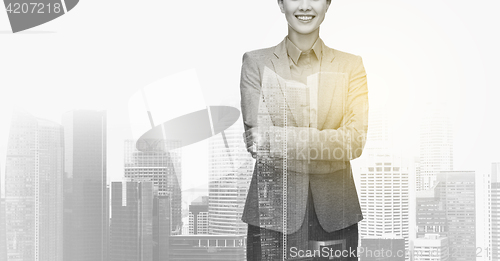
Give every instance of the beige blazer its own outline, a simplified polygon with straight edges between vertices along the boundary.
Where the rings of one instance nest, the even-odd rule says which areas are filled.
[[[317,88],[317,99],[310,99],[307,89],[301,89],[300,84],[292,81],[287,53],[284,40],[275,47],[248,52],[244,54],[241,76],[241,107],[245,130],[259,126],[259,132],[264,138],[265,142],[259,145],[259,150],[242,218],[246,223],[281,232],[293,233],[299,229],[304,219],[309,188],[318,219],[324,229],[329,232],[341,229],[363,220],[349,161],[360,156],[364,147],[368,125],[368,95],[366,75],[362,61],[360,57],[329,48],[323,44],[320,73],[309,77],[307,86]],[[317,107],[317,128],[309,128],[309,107]]]

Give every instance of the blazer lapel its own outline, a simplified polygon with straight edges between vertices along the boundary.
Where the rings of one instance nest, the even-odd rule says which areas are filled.
[[[320,130],[323,128],[326,118],[330,111],[331,105],[333,99],[333,95],[336,85],[332,83],[328,76],[328,73],[333,71],[333,65],[332,63],[335,57],[334,58],[333,50],[329,48],[323,43],[322,52],[321,69],[319,77],[318,92],[319,96],[318,97],[318,129]]]
[[[286,84],[286,80],[292,80],[290,69],[289,61],[286,49],[286,37],[281,43],[277,45],[274,52],[274,56],[271,59],[274,69],[275,73],[279,76],[277,80],[282,96],[285,97]],[[293,122],[288,124],[290,126],[296,126],[297,112],[295,112],[296,106],[292,106],[287,102],[288,109],[291,113],[291,119]]]

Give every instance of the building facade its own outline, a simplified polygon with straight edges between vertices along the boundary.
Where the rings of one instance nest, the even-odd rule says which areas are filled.
[[[170,199],[168,193],[158,193],[153,183],[149,181],[141,182],[126,181],[124,182],[112,182],[111,187],[111,210],[110,233],[110,246],[109,261],[158,261],[167,260],[168,256],[169,238],[171,230]]]
[[[189,235],[202,234],[208,234],[209,230],[208,223],[208,197],[204,196],[206,197],[201,197],[201,201],[193,201],[189,207]]]
[[[487,248],[484,250],[487,260],[498,261],[500,260],[500,163],[492,163],[492,170],[490,175],[486,175],[485,180],[485,199],[486,205],[485,236],[486,244]]]
[[[168,260],[169,245],[170,245],[169,241],[171,234],[172,228],[171,201],[170,194],[165,192],[155,192],[153,200],[153,261],[163,261]]]
[[[242,134],[244,131],[242,123],[238,122],[224,132],[228,147],[226,145],[221,134],[210,138],[209,144],[209,206],[209,233],[215,235],[239,235],[246,234],[247,229],[247,225],[241,221],[244,206],[252,174],[253,166],[253,162],[251,156],[246,149]]]
[[[362,156],[354,165],[356,166],[355,170],[358,175],[357,186],[360,203],[364,218],[359,224],[359,232],[361,238],[380,238],[386,235],[392,235],[403,239],[405,248],[408,249],[409,245],[409,233],[410,203],[409,199],[410,191],[410,160],[403,157],[402,153],[394,148],[387,112],[384,108],[375,108],[370,111],[369,128],[367,142]]]
[[[412,245],[413,249],[412,254],[413,261],[446,261],[450,260],[450,255],[448,238],[437,234],[425,234],[424,236],[416,239],[412,240]]]
[[[437,173],[441,171],[453,171],[453,133],[450,119],[445,109],[445,104],[429,104],[424,105],[424,113],[420,128],[420,168],[416,178],[416,191],[425,190],[431,188],[435,182]]]
[[[65,163],[64,188],[64,254],[65,260],[80,261],[106,261],[108,253],[109,216],[107,190],[107,169],[106,165],[107,155],[107,120],[105,111],[70,111],[62,115],[62,122],[64,129]]]
[[[7,150],[5,195],[6,219],[7,260],[26,261],[63,261],[63,240],[63,182],[64,151],[63,142],[63,130],[61,125],[45,120],[36,118],[24,112],[15,111],[12,120]]]
[[[2,193],[2,169],[0,164],[0,261],[5,261],[7,260],[6,239],[6,229],[5,204],[5,200]]]
[[[137,149],[136,141],[132,140],[125,140],[125,158],[124,162],[125,178],[131,181],[141,182],[142,181],[151,181],[158,193],[162,193],[170,198],[171,214],[172,218],[171,222],[172,234],[180,234],[182,226],[182,218],[181,214],[182,208],[182,198],[181,183],[182,179],[181,170],[181,156],[179,151],[168,151],[169,144],[176,141],[162,141],[164,140],[153,141],[148,144],[140,144],[141,150]]]
[[[471,171],[448,171],[438,173],[436,183],[430,190],[424,191],[420,191],[417,195],[417,237],[425,236],[425,234],[436,234],[448,238],[450,257],[450,261],[465,261],[474,260],[476,256],[476,237],[475,172]]]
[[[110,234],[110,261],[153,261],[153,199],[154,191],[152,182],[111,182],[111,211]]]
[[[447,215],[445,205],[437,188],[434,188],[426,190],[418,191],[416,195],[416,225],[417,223],[416,232],[416,237],[422,237],[427,234],[431,234],[434,233],[444,235],[447,229]]]
[[[360,203],[364,218],[359,224],[359,231],[361,238],[370,237],[379,237],[385,234],[393,234],[402,238],[405,240],[405,245],[408,246],[409,240],[409,163],[402,158],[392,155],[379,155],[366,158],[363,165],[360,170],[360,181],[359,185]]]
[[[7,259],[6,238],[6,227],[5,206],[5,200],[4,198],[0,198],[0,261],[6,261]]]

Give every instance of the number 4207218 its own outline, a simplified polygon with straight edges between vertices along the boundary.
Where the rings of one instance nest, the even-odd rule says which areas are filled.
[[[62,7],[60,3],[52,3],[54,4],[49,3],[45,4],[46,3],[9,3],[6,8],[7,12],[10,13],[15,14],[40,13],[38,14],[45,13],[58,13],[62,12]]]

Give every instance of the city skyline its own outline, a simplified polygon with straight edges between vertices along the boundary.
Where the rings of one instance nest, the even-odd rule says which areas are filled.
[[[180,97],[184,85],[167,85],[155,98],[171,108],[152,112],[158,125],[161,112],[178,112],[197,96],[203,98],[203,102],[195,101],[198,106],[220,105],[220,99],[231,99],[238,103],[242,56],[245,51],[268,47],[283,39],[287,32],[287,25],[275,1],[258,0],[254,1],[223,1],[214,6],[200,0],[196,9],[191,1],[159,1],[147,12],[137,12],[137,6],[114,1],[93,1],[79,6],[78,13],[41,26],[36,30],[13,36],[8,32],[0,32],[3,51],[0,64],[2,93],[0,97],[0,118],[4,120],[0,127],[0,225],[2,200],[7,205],[6,193],[8,161],[13,159],[9,146],[10,122],[14,108],[22,108],[36,118],[62,125],[61,114],[69,110],[86,109],[107,111],[106,191],[111,191],[111,183],[124,179],[124,140],[137,139],[132,128],[129,100],[134,92],[139,94],[142,87],[166,77],[188,71],[195,71],[197,77],[189,77],[189,86],[193,81],[200,93]],[[384,127],[390,129],[393,135],[394,152],[410,162],[408,171],[410,192],[415,184],[415,172],[426,171],[419,147],[421,142],[420,127],[424,119],[427,101],[447,103],[444,112],[449,118],[453,138],[452,155],[452,170],[474,172],[475,192],[475,229],[478,260],[493,261],[494,244],[500,245],[497,239],[499,192],[494,177],[499,175],[500,155],[499,114],[500,78],[496,76],[500,66],[500,38],[494,33],[500,23],[497,1],[483,0],[472,2],[461,1],[333,0],[321,29],[322,39],[332,48],[362,56],[367,74],[371,112],[376,107],[387,107],[388,122]],[[182,148],[180,191],[209,190],[209,140]],[[201,237],[179,237],[164,244],[197,246],[206,243],[212,252],[208,253],[188,247],[176,249],[177,254],[189,253],[206,260],[221,249],[210,245],[210,240],[219,239],[235,246],[245,238],[240,236],[211,238]],[[414,246],[423,253],[439,252],[431,261],[450,261],[446,256],[455,253],[448,237],[423,233],[424,239],[415,239]],[[395,173],[382,171],[387,176],[378,178],[378,184],[386,183],[392,188],[374,188],[373,192],[380,193],[393,189]],[[417,235],[416,226],[411,220],[416,218],[416,194],[410,195],[410,238]],[[443,207],[440,201],[428,195],[427,209]],[[239,11],[226,12],[224,16],[213,16],[223,4]],[[187,20],[185,12],[163,13],[171,7],[192,12]],[[360,173],[353,168],[357,188],[360,193]],[[438,211],[435,217],[446,222],[445,213]],[[367,220],[377,213],[375,203],[369,203],[376,209],[367,216]],[[148,120],[145,110],[139,110],[143,119]],[[381,208],[390,208],[390,203],[381,202]],[[0,12],[0,20],[8,20],[6,14]],[[378,163],[390,162],[393,168],[393,160],[385,159]],[[244,249],[238,248],[236,252],[241,257]],[[360,159],[353,161],[352,166],[361,164]],[[86,11],[90,19],[81,19]],[[429,259],[423,254],[419,261]],[[237,211],[233,211],[230,217],[237,216]],[[241,118],[235,124],[242,126]],[[427,173],[442,171],[434,169]],[[137,14],[132,20],[130,14]]]
[[[496,23],[486,19],[498,19],[493,15],[477,15],[496,9],[487,7],[493,2],[479,1],[483,4],[467,6],[460,3],[448,4],[441,2],[432,8],[422,1],[410,1],[403,3],[393,0],[382,4],[362,3],[363,12],[355,12],[356,1],[338,1],[334,14],[324,22],[324,40],[337,49],[361,55],[366,64],[369,79],[370,105],[386,105],[393,109],[394,119],[403,134],[414,147],[412,131],[416,126],[424,100],[450,101],[449,107],[456,137],[455,162],[457,168],[481,173],[489,171],[489,164],[498,160],[500,153],[492,149],[489,144],[499,144],[500,139],[494,132],[500,125],[494,119],[500,107],[495,99],[499,91],[492,87],[497,80],[489,70],[498,66],[495,58],[499,53],[495,39],[490,33]],[[97,79],[83,77],[78,84],[73,84],[76,71],[70,68],[79,68],[84,64],[71,61],[72,67],[54,61],[51,66],[65,72],[60,78],[36,71],[34,66],[31,72],[41,78],[43,82],[36,81],[36,77],[24,77],[5,62],[2,68],[10,73],[0,80],[5,90],[0,102],[0,114],[5,121],[0,128],[0,163],[5,169],[5,157],[9,127],[7,123],[15,106],[24,108],[38,117],[58,122],[62,112],[78,108],[105,109],[109,112],[110,149],[109,166],[111,180],[118,180],[123,161],[120,150],[123,139],[133,138],[128,126],[127,104],[130,94],[137,91],[140,87],[171,74],[192,68],[196,68],[206,105],[219,104],[222,94],[238,101],[238,84],[243,51],[269,46],[282,39],[286,33],[286,25],[278,26],[282,18],[278,10],[258,22],[260,26],[245,20],[248,16],[244,15],[235,18],[250,31],[243,35],[238,30],[234,32],[248,40],[242,45],[219,47],[214,43],[210,43],[210,47],[224,52],[226,58],[210,66],[196,58],[183,55],[192,49],[187,46],[175,46],[180,52],[165,54],[152,53],[147,62],[159,65],[154,72],[144,67],[132,68],[123,63],[111,68],[101,63],[92,68],[85,66],[84,70],[92,69]],[[126,51],[128,47],[145,44],[138,39],[129,40],[127,35],[116,39],[121,50]],[[358,23],[347,26],[360,34],[353,34],[351,30],[337,30],[339,24],[344,25],[343,19],[353,15],[358,18]],[[11,50],[23,43],[21,38],[6,38],[4,42]],[[66,53],[72,51],[73,42],[61,35],[53,35],[66,43]],[[206,173],[207,165],[186,170],[186,174]],[[98,55],[106,56],[105,50],[96,46],[86,46]],[[268,31],[265,37],[251,37],[248,33],[257,34],[257,27]],[[198,155],[198,151],[205,154],[207,143],[197,149],[190,150],[188,155]],[[276,3],[263,1],[261,4],[270,10],[278,9]],[[166,59],[177,61],[169,64],[160,63],[155,55],[160,55]],[[144,56],[133,56],[135,64],[144,64]],[[200,185],[195,181],[183,183],[186,189]],[[80,59],[94,63],[90,56],[78,53]],[[167,46],[174,43],[157,38],[157,44]],[[177,32],[193,41],[195,36],[182,31]],[[8,53],[4,59],[14,61],[17,55]],[[44,55],[31,53],[30,58],[45,59]],[[230,41],[230,35],[218,35],[223,40]],[[196,23],[192,21],[189,28],[196,31]],[[45,49],[56,48],[43,41]],[[487,151],[481,156],[470,151]],[[208,15],[195,10],[201,18]],[[220,77],[219,71],[222,67],[225,77]],[[470,50],[464,58],[462,50]],[[105,85],[96,84],[100,78]],[[207,178],[199,175],[196,181]],[[88,37],[80,36],[83,43]],[[470,16],[471,8],[476,15]],[[35,39],[37,35],[25,36]],[[180,99],[174,106],[184,102]],[[113,73],[103,74],[110,69]],[[212,19],[207,23],[217,23]],[[368,41],[373,44],[360,44]]]
[[[356,163],[357,168],[353,170],[358,177],[356,181],[362,204],[365,219],[360,226],[360,238],[379,237],[381,240],[389,235],[400,237],[407,242],[409,238],[409,199],[411,188],[410,184],[412,179],[410,175],[416,172],[418,165],[410,165],[407,160],[401,157],[398,150],[393,148],[389,125],[386,119],[379,117],[385,115],[384,110],[373,110],[371,120],[372,130],[369,134],[369,141],[364,155]],[[93,158],[103,163],[93,166],[102,169],[106,164],[106,159],[100,154],[96,154],[93,146],[100,151],[104,151],[103,146],[106,134],[103,130],[106,121],[105,112],[98,112],[80,111],[78,112],[68,112],[63,118],[64,125],[58,125],[50,122],[49,126],[59,126],[60,135],[64,137],[65,157],[59,158],[66,161],[66,180],[77,173],[74,161],[78,163],[78,157],[74,156],[72,151],[76,149],[82,159],[93,160],[84,154],[91,150]],[[156,191],[163,186],[167,191],[162,191],[168,198],[168,203],[176,197],[169,197],[175,195],[168,191],[169,183],[179,178],[182,168],[180,156],[174,153],[169,156],[163,151],[138,151],[134,140],[124,140],[125,153],[124,178],[129,180],[134,179],[142,181],[152,180]],[[417,214],[423,214],[427,211],[432,211],[441,223],[432,224],[416,231],[417,238],[412,241],[413,247],[416,241],[417,250],[427,247],[435,247],[440,244],[442,245],[439,251],[447,252],[451,257],[458,248],[467,245],[475,244],[479,247],[483,247],[480,241],[476,241],[476,236],[481,237],[475,223],[477,219],[488,217],[486,213],[478,212],[476,217],[476,212],[482,210],[476,206],[475,201],[477,192],[474,188],[471,193],[475,196],[467,196],[469,209],[461,214],[457,211],[453,212],[463,217],[451,226],[461,227],[468,222],[473,225],[473,230],[466,232],[469,241],[463,243],[457,243],[456,238],[463,238],[465,233],[452,234],[444,234],[437,238],[431,235],[445,232],[451,223],[447,225],[447,212],[441,212],[432,209],[432,204],[426,203],[425,207],[417,200]],[[245,182],[235,182],[240,178],[244,181],[247,174],[251,174],[251,168],[246,153],[237,143],[242,140],[237,126],[229,129],[225,134],[231,149],[227,149],[221,137],[215,137],[209,146],[212,150],[212,163],[214,167],[214,173],[220,168],[225,173],[234,171],[234,164],[240,165],[232,175],[234,179],[228,179],[223,175],[212,180],[218,184],[215,188],[223,188],[223,192],[228,189],[236,191],[223,205],[233,201],[242,203],[246,193]],[[453,191],[449,184],[445,182],[452,173],[469,173],[468,180],[474,184],[478,181],[474,172],[467,172],[459,171],[445,172],[441,171],[436,174],[437,186],[447,185],[434,193],[432,189],[419,191],[417,199],[424,195],[431,195],[431,199],[439,193],[443,198],[443,191]],[[498,171],[494,162],[490,174],[485,175],[484,181],[488,193],[488,179],[491,188],[495,188],[494,183]],[[152,216],[157,215],[150,221],[158,227],[162,226],[158,214],[166,206],[163,202],[163,208],[156,204],[156,209]],[[369,194],[377,197],[381,195],[384,199],[386,194],[392,198],[390,202],[376,200],[371,203],[363,196]],[[175,179],[160,179],[155,171],[161,166],[166,167],[170,177]],[[157,243],[161,242],[166,247],[169,243],[169,236],[159,233],[153,235]],[[495,190],[491,190],[492,194],[486,193],[486,202],[491,198],[487,206],[495,206]],[[496,213],[494,208],[483,210],[488,212],[493,223],[485,225],[490,228],[496,224],[495,216],[491,214]],[[483,235],[487,238],[484,251],[495,252],[493,241],[488,242],[488,235]],[[464,200],[457,203],[452,201],[445,204],[445,208],[458,209]],[[37,121],[32,121],[30,127],[33,133],[37,125],[33,122],[48,122],[38,118]],[[168,142],[164,143],[160,142],[155,144],[164,149],[169,146]],[[168,204],[168,208],[175,212],[175,200]],[[235,209],[235,215],[232,222],[238,222],[239,209]],[[238,231],[237,226],[233,227],[235,232],[230,231],[224,234],[243,234]],[[89,114],[97,120],[95,125],[89,123]],[[85,147],[78,147],[72,139],[78,140]],[[435,201],[434,207],[443,208],[439,200]],[[109,201],[109,193],[104,185],[104,193]],[[152,251],[157,257],[161,255],[157,249]],[[104,179],[106,170],[98,172]],[[23,139],[17,138],[13,141],[22,142],[27,142]],[[497,238],[496,233],[490,233],[490,238]],[[83,173],[89,173],[90,169],[82,168]],[[371,186],[383,188],[380,189],[367,189]],[[106,183],[102,178],[99,188]],[[103,250],[107,248],[107,243],[102,243]],[[180,184],[177,184],[177,193],[180,193]],[[72,185],[65,188],[66,193],[68,193]],[[175,229],[174,233],[181,234],[180,229]],[[378,212],[382,213],[383,219],[378,218]],[[474,220],[470,221],[467,217],[471,217],[472,212]],[[210,226],[208,221],[208,231],[215,228]],[[106,240],[110,240],[105,234],[102,238]],[[373,175],[380,170],[382,175]],[[111,206],[107,206],[105,211],[110,211]],[[29,115],[28,119],[37,119]],[[91,132],[93,127],[98,132]],[[174,214],[172,221],[176,223]],[[228,223],[227,228],[234,225]],[[92,145],[95,140],[98,145]],[[466,185],[471,188],[476,185]],[[392,214],[386,215],[388,210]],[[439,219],[439,212],[443,216]],[[389,223],[382,221],[388,219]],[[170,223],[169,228],[174,229]],[[163,255],[169,254],[167,250]],[[388,228],[383,224],[388,223]],[[208,190],[208,196],[210,196],[210,190]]]

